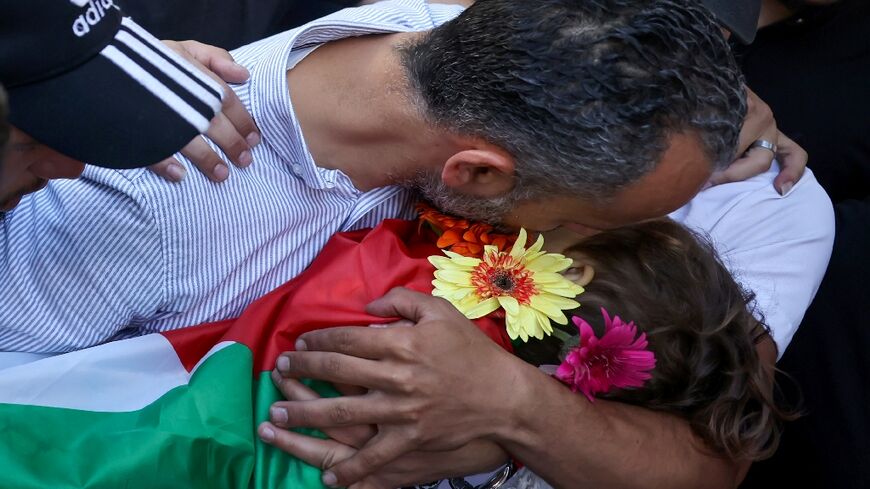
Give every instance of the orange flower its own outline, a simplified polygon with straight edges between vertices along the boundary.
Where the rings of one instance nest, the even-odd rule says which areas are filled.
[[[485,246],[493,246],[499,251],[503,251],[512,245],[516,240],[516,235],[493,234],[493,227],[483,223],[472,223],[465,219],[458,218],[444,214],[425,204],[418,204],[417,209],[420,214],[420,223],[429,223],[439,235],[436,245],[440,248],[465,256],[478,258],[482,257]]]

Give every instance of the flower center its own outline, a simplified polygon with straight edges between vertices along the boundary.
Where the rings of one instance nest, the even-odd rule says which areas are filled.
[[[588,359],[587,364],[589,369],[593,374],[593,376],[599,378],[603,377],[610,378],[613,376],[613,371],[616,366],[617,362],[612,363],[610,362],[617,360],[607,352],[602,352],[595,355]]]
[[[537,293],[531,272],[506,253],[490,253],[472,272],[471,282],[475,287],[476,292],[481,299],[488,299],[493,297],[508,296],[514,297],[521,304],[528,304],[531,297]]]

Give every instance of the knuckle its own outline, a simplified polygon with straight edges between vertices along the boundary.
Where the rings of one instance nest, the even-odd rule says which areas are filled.
[[[289,426],[309,426],[313,425],[313,418],[310,411],[302,407],[300,407],[296,404],[288,404],[284,406],[288,415],[288,419],[286,423]]]
[[[227,145],[226,151],[231,154],[237,157],[243,152],[249,149],[247,144],[241,137],[237,135],[233,135],[231,143]]]
[[[345,329],[346,330],[336,330],[334,340],[337,351],[342,352],[346,352],[351,350],[353,343],[350,331]]]
[[[320,469],[324,470],[328,469],[335,465],[339,461],[337,452],[335,448],[331,448],[326,451],[321,462]]]
[[[339,375],[343,370],[343,366],[341,361],[338,357],[333,355],[329,355],[324,359],[323,364],[323,368],[326,373],[332,375]]]
[[[351,412],[348,408],[344,403],[339,403],[332,407],[330,414],[330,419],[334,424],[344,425],[350,423],[352,416]]]

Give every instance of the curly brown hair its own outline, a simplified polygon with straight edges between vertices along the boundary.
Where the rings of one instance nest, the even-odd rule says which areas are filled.
[[[716,452],[735,460],[758,460],[772,455],[778,445],[781,421],[795,417],[778,405],[774,397],[773,369],[764,367],[755,348],[764,340],[770,341],[767,327],[752,313],[753,296],[738,285],[721,262],[708,241],[670,220],[656,220],[605,232],[586,239],[564,251],[576,263],[594,268],[594,277],[578,300],[583,304],[573,314],[587,320],[599,336],[605,326],[600,311],[602,307],[628,321],[632,321],[646,334],[657,361],[652,377],[642,388],[615,390],[598,397],[676,414],[688,420],[697,436]],[[564,356],[561,343],[552,337],[544,342],[531,342],[518,348],[517,354],[535,364],[552,362]]]

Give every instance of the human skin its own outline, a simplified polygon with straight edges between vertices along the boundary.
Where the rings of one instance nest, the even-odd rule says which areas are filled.
[[[197,65],[224,86],[225,95],[222,110],[211,122],[206,134],[222,148],[233,162],[239,166],[251,165],[250,148],[259,143],[259,133],[252,118],[234,92],[227,87],[225,82],[242,83],[249,77],[248,71],[233,62],[232,57],[224,50],[192,41],[175,42],[167,41],[168,45],[190,61]],[[12,210],[26,194],[37,191],[44,187],[48,180],[78,178],[84,169],[84,164],[40,143],[29,135],[13,127],[7,150],[0,161],[0,213]],[[212,180],[218,182],[225,180],[230,173],[226,165],[201,137],[197,137],[180,151],[190,159],[197,168]],[[185,170],[173,157],[150,167],[152,171],[171,181],[179,181],[184,178]]]
[[[593,410],[534,369],[475,335],[472,324],[445,302],[426,296],[396,293],[372,307],[385,316],[403,316],[417,325],[413,328],[354,328],[317,332],[304,336],[300,351],[286,353],[281,378],[311,377],[369,388],[369,394],[335,399],[277,402],[271,423],[260,427],[263,439],[303,459],[311,441],[279,428],[307,426],[329,429],[377,424],[377,434],[349,459],[328,463],[324,479],[332,485],[374,484],[385,477],[383,471],[404,471],[405,479],[387,479],[396,486],[409,483],[415,474],[424,480],[444,460],[452,460],[471,443],[501,446],[558,487],[733,487],[745,468],[709,454],[695,438],[686,422],[673,416],[618,404],[598,403]],[[455,190],[484,198],[505,193],[514,183],[514,160],[501,149],[479,139],[448,133],[428,125],[408,103],[394,48],[418,35],[405,33],[342,40],[319,47],[287,74],[291,98],[308,147],[319,166],[341,170],[362,190],[392,184],[418,171],[437,171],[445,184]],[[562,227],[587,233],[663,216],[687,203],[711,177],[712,169],[695,133],[673,133],[657,165],[649,174],[619,191],[607,202],[591,200],[581,195],[546,197],[519,205],[505,215],[505,225],[541,231]],[[479,449],[465,456],[483,453],[477,469],[492,468],[492,451]],[[530,396],[516,396],[517,389],[528,389]],[[413,458],[420,473],[407,469]],[[523,397],[535,405],[525,405],[515,397]],[[626,468],[625,460],[633,460],[634,467]],[[764,358],[772,366],[773,356]]]

